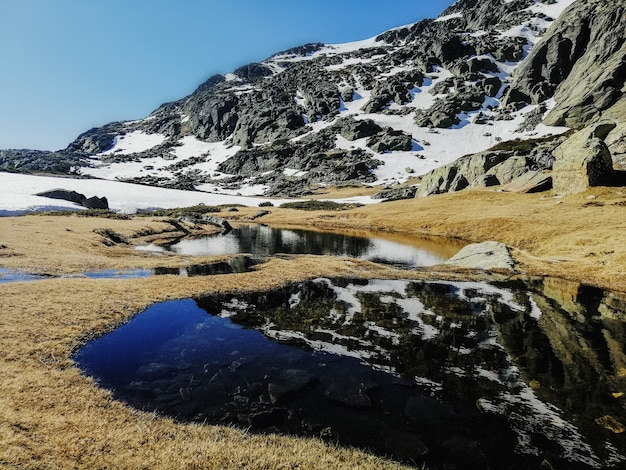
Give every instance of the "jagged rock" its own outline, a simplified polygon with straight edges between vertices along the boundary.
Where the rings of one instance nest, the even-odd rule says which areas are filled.
[[[486,96],[485,90],[475,86],[465,86],[457,88],[456,93],[450,94],[443,98],[438,98],[428,110],[417,110],[415,116],[415,122],[418,126],[423,127],[433,126],[439,128],[447,128],[453,125],[459,124],[460,120],[457,115],[464,112],[477,110],[481,108]]]
[[[81,193],[75,191],[62,189],[55,189],[47,191],[41,192],[36,194],[37,196],[50,198],[64,200],[78,204],[87,199],[85,195]]]
[[[225,81],[225,77],[220,74],[215,74],[208,79],[200,85],[196,89],[193,94],[203,93],[215,87],[216,85]]]
[[[498,94],[500,89],[502,86],[502,81],[497,77],[491,77],[483,79],[480,83],[480,87],[485,91],[486,96],[494,97]]]
[[[343,120],[339,123],[341,135],[348,140],[352,141],[363,138],[372,136],[379,133],[383,130],[380,126],[370,119],[356,120],[351,118]]]
[[[402,105],[410,101],[411,97],[408,89],[421,86],[424,78],[423,73],[419,70],[396,75],[384,81],[376,83],[372,91],[370,99],[367,104],[363,107],[363,111],[367,113],[374,113],[379,111],[393,101],[398,104]]]
[[[418,123],[419,126],[425,127],[429,124],[437,128],[448,128],[454,125],[459,124],[460,120],[456,117],[456,112],[452,110],[447,112],[438,110],[431,113],[430,117],[426,123]]]
[[[626,169],[626,123],[619,123],[614,130],[612,130],[606,138],[605,141],[612,155],[613,159],[614,167],[622,170]]]
[[[613,164],[610,152],[603,140],[615,127],[615,123],[602,123],[582,130],[573,135],[555,150],[556,159],[553,166],[553,188],[555,193],[562,195],[573,194],[587,190],[590,187],[611,184],[613,175]]]
[[[253,63],[246,65],[239,68],[232,73],[243,80],[253,81],[269,76],[273,73],[271,69],[265,65],[257,63]]]
[[[88,199],[84,194],[73,191],[62,189],[55,189],[35,194],[38,196],[56,199],[66,200],[83,206],[87,208],[96,209],[109,209],[108,201],[106,197],[100,197],[94,196]]]
[[[463,24],[466,28],[474,30],[488,30],[493,24],[510,22],[514,24],[521,24],[528,13],[523,10],[533,4],[533,0],[515,0],[504,2],[497,0],[487,0],[483,1],[469,0],[457,0],[454,4],[444,11],[442,15],[449,15],[457,13],[461,13],[463,17]]]
[[[81,205],[87,208],[94,209],[109,209],[108,201],[106,197],[100,197],[92,196],[94,197],[84,199],[81,203]]]
[[[79,173],[79,167],[88,166],[89,164],[86,158],[79,154],[63,151],[54,152],[23,149],[25,150],[0,150],[0,170],[12,172],[40,172],[69,175]]]
[[[399,131],[388,128],[383,132],[372,137],[367,142],[367,146],[374,151],[378,153],[382,153],[388,151],[410,151],[413,147],[413,141],[412,136],[406,134],[402,131]]]
[[[447,265],[472,269],[493,270],[498,269],[512,271],[515,267],[515,262],[510,254],[507,246],[503,243],[491,241],[469,245],[463,248],[454,256],[444,263]]]

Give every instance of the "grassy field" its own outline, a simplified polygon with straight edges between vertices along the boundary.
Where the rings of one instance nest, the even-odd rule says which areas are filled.
[[[341,275],[361,277],[480,278],[482,273],[457,272],[439,267],[406,272],[362,261],[311,256],[270,260],[250,273],[204,277],[157,276],[133,280],[60,278],[0,285],[0,454],[1,468],[147,468],[254,468],[275,469],[344,468],[349,469],[400,468],[396,464],[360,451],[339,448],[316,440],[251,434],[234,428],[179,423],[130,408],[118,402],[78,370],[70,358],[75,349],[90,339],[112,329],[154,302],[205,294],[262,289],[318,276]],[[307,212],[290,209],[269,208],[270,213],[257,221],[273,225],[357,232],[374,231],[393,240],[408,243],[417,236],[451,237],[468,242],[499,240],[511,246],[521,272],[552,275],[626,292],[626,192],[618,188],[597,188],[585,194],[556,199],[549,194],[523,195],[476,191],[362,207],[348,211]],[[171,224],[155,217],[134,217],[128,220],[66,216],[29,216],[0,219],[0,266],[51,274],[79,273],[87,270],[186,265],[191,259],[176,255],[152,255],[134,250],[134,245],[179,235]],[[246,223],[258,209],[241,209],[237,212],[222,212],[233,224]],[[433,239],[433,247],[452,253],[459,243],[450,246]],[[199,234],[203,229],[188,227]]]

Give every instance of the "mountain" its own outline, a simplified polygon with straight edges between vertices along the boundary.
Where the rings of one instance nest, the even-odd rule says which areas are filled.
[[[617,166],[626,152],[623,121],[626,46],[624,40],[625,3],[588,0],[459,0],[437,18],[390,30],[368,40],[339,45],[309,44],[281,52],[260,63],[248,64],[227,75],[213,75],[186,98],[164,104],[142,120],[110,123],[83,133],[64,150],[48,154],[58,171],[181,189],[274,196],[304,196],[323,186],[338,185],[412,186],[387,196],[413,196],[417,177],[423,177],[418,196],[478,186],[505,185],[523,177],[534,183],[554,167],[556,149],[565,141],[564,132],[610,118],[617,123],[602,136]],[[0,168],[15,171],[38,169],[41,153],[0,151]]]

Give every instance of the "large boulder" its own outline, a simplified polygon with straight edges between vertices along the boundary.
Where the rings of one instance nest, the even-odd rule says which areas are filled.
[[[381,153],[389,151],[410,151],[413,147],[413,139],[411,135],[406,134],[402,131],[387,128],[385,131],[371,137],[367,142],[367,146],[374,151],[378,153]]]
[[[505,244],[494,241],[489,241],[481,243],[468,245],[460,250],[457,254],[447,261],[445,264],[463,268],[489,270],[505,270],[512,271],[515,267],[515,262],[510,253],[508,248]]]
[[[611,184],[614,172],[611,154],[604,140],[615,127],[615,123],[601,123],[584,129],[576,133],[558,147],[554,152],[556,159],[553,166],[553,189],[555,193],[561,195],[574,194],[585,191],[590,187]]]
[[[352,119],[344,119],[337,124],[340,126],[340,133],[346,140],[352,141],[367,137],[370,137],[382,131],[383,129],[371,119],[356,120]]]

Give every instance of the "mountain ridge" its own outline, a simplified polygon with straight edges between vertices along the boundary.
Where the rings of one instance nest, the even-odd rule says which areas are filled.
[[[109,124],[83,132],[61,154],[79,158],[83,175],[183,189],[274,196],[303,196],[327,185],[367,185],[386,186],[404,184],[455,161],[458,157],[484,151],[503,141],[557,135],[596,119],[622,99],[624,33],[617,34],[616,27],[601,28],[604,23],[623,14],[623,5],[607,6],[596,0],[550,0],[544,3],[532,0],[459,0],[436,18],[392,29],[367,40],[338,45],[308,44],[274,54],[263,62],[244,65],[229,74],[210,77],[185,98],[162,105],[144,119]],[[601,76],[586,88],[574,82],[589,83],[579,77],[593,60],[610,65],[590,77]],[[559,20],[563,15],[581,17],[589,19],[570,27],[571,19]],[[611,46],[598,53],[596,44]]]

